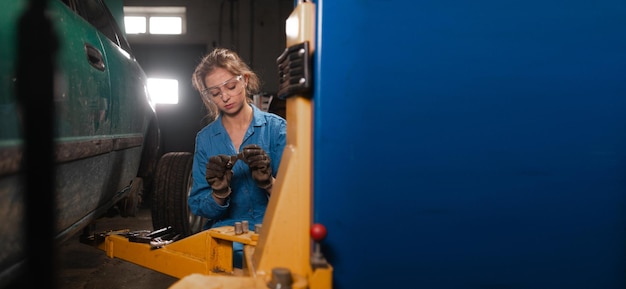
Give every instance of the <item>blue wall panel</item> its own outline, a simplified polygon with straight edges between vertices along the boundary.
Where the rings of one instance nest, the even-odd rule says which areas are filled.
[[[317,1],[318,37],[315,57],[314,129],[314,221],[324,224],[329,231],[322,248],[334,267],[334,287],[339,289],[405,286],[409,288],[626,288],[626,2],[621,1],[404,1],[344,0]]]

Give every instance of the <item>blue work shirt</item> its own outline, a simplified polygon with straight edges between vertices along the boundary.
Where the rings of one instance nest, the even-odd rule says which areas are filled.
[[[233,226],[235,222],[245,220],[249,222],[250,230],[254,230],[254,224],[261,224],[264,216],[269,199],[269,195],[265,190],[258,187],[250,172],[248,165],[243,160],[238,160],[232,168],[233,174],[230,185],[232,192],[222,207],[212,198],[212,189],[205,178],[207,162],[211,156],[222,154],[230,156],[238,154],[227,132],[222,123],[221,113],[217,119],[200,130],[196,135],[192,174],[193,182],[188,201],[189,208],[194,215],[207,218],[208,222],[204,225],[204,229],[228,225]],[[286,120],[275,114],[262,111],[253,105],[253,119],[245,134],[240,150],[247,145],[252,144],[259,145],[267,153],[271,160],[272,176],[276,176],[286,142]]]

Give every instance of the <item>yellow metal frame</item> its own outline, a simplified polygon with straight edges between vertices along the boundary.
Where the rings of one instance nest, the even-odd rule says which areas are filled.
[[[226,226],[207,230],[153,250],[149,244],[132,242],[122,235],[110,234],[98,247],[106,251],[107,256],[120,258],[163,273],[181,279],[169,288],[176,289],[195,288],[267,288],[274,268],[288,269],[293,279],[292,289],[311,289],[332,288],[332,265],[314,269],[311,265],[312,246],[310,233],[313,206],[312,195],[312,106],[310,98],[301,96],[293,96],[286,99],[287,143],[260,233],[251,232],[236,234],[233,226]],[[287,20],[286,34],[288,47],[308,41],[312,53],[315,46],[315,4],[308,2],[300,2]],[[232,242],[244,243],[244,264],[242,269],[234,269],[232,265]]]

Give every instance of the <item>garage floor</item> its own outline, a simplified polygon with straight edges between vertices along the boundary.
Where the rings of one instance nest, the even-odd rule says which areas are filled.
[[[61,245],[58,253],[60,264],[58,281],[60,289],[140,289],[157,289],[168,288],[179,279],[140,266],[120,259],[110,258],[106,256],[104,251],[80,242],[77,235]],[[118,215],[113,217],[103,217],[96,222],[96,231],[102,231],[122,229],[139,230],[152,230],[150,211],[145,204],[136,216],[124,218]]]

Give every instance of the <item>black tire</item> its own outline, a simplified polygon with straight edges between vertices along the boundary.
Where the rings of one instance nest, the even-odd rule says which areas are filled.
[[[154,230],[165,228],[171,226],[173,231],[180,235],[181,238],[200,232],[206,219],[192,214],[188,207],[187,202],[192,183],[192,167],[193,157],[192,153],[186,152],[170,152],[163,155],[159,160],[156,171],[151,207],[152,221]]]

